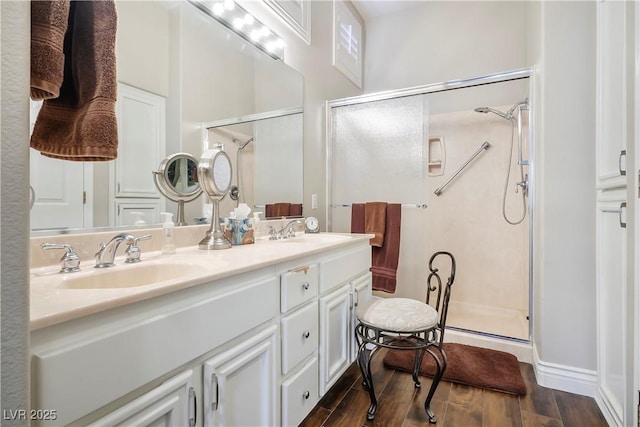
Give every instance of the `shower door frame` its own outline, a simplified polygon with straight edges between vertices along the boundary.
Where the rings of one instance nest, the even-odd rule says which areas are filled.
[[[332,141],[333,129],[332,112],[334,108],[405,97],[446,91],[496,83],[525,79],[529,78],[529,115],[528,138],[529,179],[528,186],[529,242],[528,270],[529,274],[528,329],[528,340],[494,335],[478,331],[466,331],[474,334],[497,338],[510,341],[528,343],[532,342],[533,336],[533,309],[534,233],[535,166],[534,151],[534,138],[535,118],[533,112],[535,90],[533,68],[529,67],[464,79],[460,79],[400,89],[385,91],[326,101],[325,106],[325,119],[326,127],[325,142],[326,154],[325,173],[326,179],[325,186],[326,190],[325,207],[327,231],[332,231],[332,210],[334,206],[333,193],[333,156]]]

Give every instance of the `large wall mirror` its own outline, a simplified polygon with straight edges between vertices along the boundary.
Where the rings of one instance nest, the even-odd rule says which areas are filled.
[[[303,76],[282,62],[268,56],[187,1],[126,1],[117,1],[118,25],[116,48],[118,87],[119,158],[113,162],[79,163],[49,159],[31,150],[31,183],[36,195],[31,214],[32,229],[39,235],[62,233],[132,224],[136,218],[130,213],[142,211],[148,224],[160,224],[159,211],[174,211],[177,207],[163,198],[154,186],[152,172],[168,154],[183,152],[199,158],[207,142],[216,143],[217,134],[203,130],[203,124],[242,124],[242,129],[229,129],[241,143],[253,137],[240,175],[234,170],[234,186],[251,188],[252,194],[242,194],[249,205],[286,201],[299,202],[302,198],[302,128]],[[186,206],[185,218],[189,224],[206,212],[206,202],[199,200]],[[273,172],[282,168],[265,167],[277,155],[286,160],[288,171],[282,184],[276,181]],[[222,137],[225,149],[233,159],[235,170],[239,144],[231,138]],[[259,183],[269,182],[267,193],[262,194]],[[141,132],[137,126],[145,126],[159,131]],[[32,107],[34,114],[40,106],[33,102]],[[289,149],[285,154],[281,152],[284,143]],[[273,193],[275,188],[289,193]],[[237,203],[228,198],[229,207]]]

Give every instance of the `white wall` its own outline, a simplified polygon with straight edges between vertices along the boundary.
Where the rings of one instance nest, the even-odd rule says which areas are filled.
[[[395,13],[367,21],[366,31],[364,92],[374,92],[478,76],[527,66],[524,49],[525,35],[525,8],[522,2],[502,2],[474,1],[470,2],[431,1],[427,2],[415,2],[415,6],[403,9]]]
[[[29,252],[29,221],[25,219],[25,212],[29,212],[28,190],[29,174],[29,79],[24,76],[29,76],[29,2],[0,2],[0,44],[2,52],[0,75],[0,96],[2,100],[1,118],[0,177],[0,201],[1,205],[0,224],[1,255],[0,260],[0,322],[1,326],[0,339],[1,365],[0,369],[1,399],[0,406],[4,411],[12,410],[29,409]],[[16,419],[3,419],[2,426],[27,425],[28,421]]]
[[[539,99],[535,101],[536,133],[536,191],[535,286],[535,342],[540,359],[547,362],[592,370],[596,370],[595,251],[595,84],[595,48],[596,2],[543,2],[539,10],[542,35],[539,47],[538,84]]]

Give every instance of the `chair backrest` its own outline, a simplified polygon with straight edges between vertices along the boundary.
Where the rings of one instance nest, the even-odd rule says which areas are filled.
[[[430,259],[428,265],[430,272],[427,279],[427,288],[426,303],[431,305],[439,312],[439,321],[437,329],[439,330],[439,340],[441,345],[444,335],[449,302],[451,293],[451,287],[455,279],[456,265],[455,258],[451,253],[444,251],[440,251],[433,254]],[[441,277],[438,273],[439,269],[434,266],[434,263],[439,256],[448,257],[450,261],[449,276],[445,285],[443,286]],[[434,305],[430,304],[432,297],[432,293],[436,299]]]

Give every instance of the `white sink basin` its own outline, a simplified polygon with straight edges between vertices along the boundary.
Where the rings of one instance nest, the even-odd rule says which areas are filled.
[[[142,262],[134,265],[118,265],[108,268],[87,270],[80,273],[72,273],[59,276],[60,281],[57,287],[67,289],[84,289],[129,288],[150,285],[170,280],[183,279],[206,272],[204,267],[197,265],[185,263],[146,263]]]

